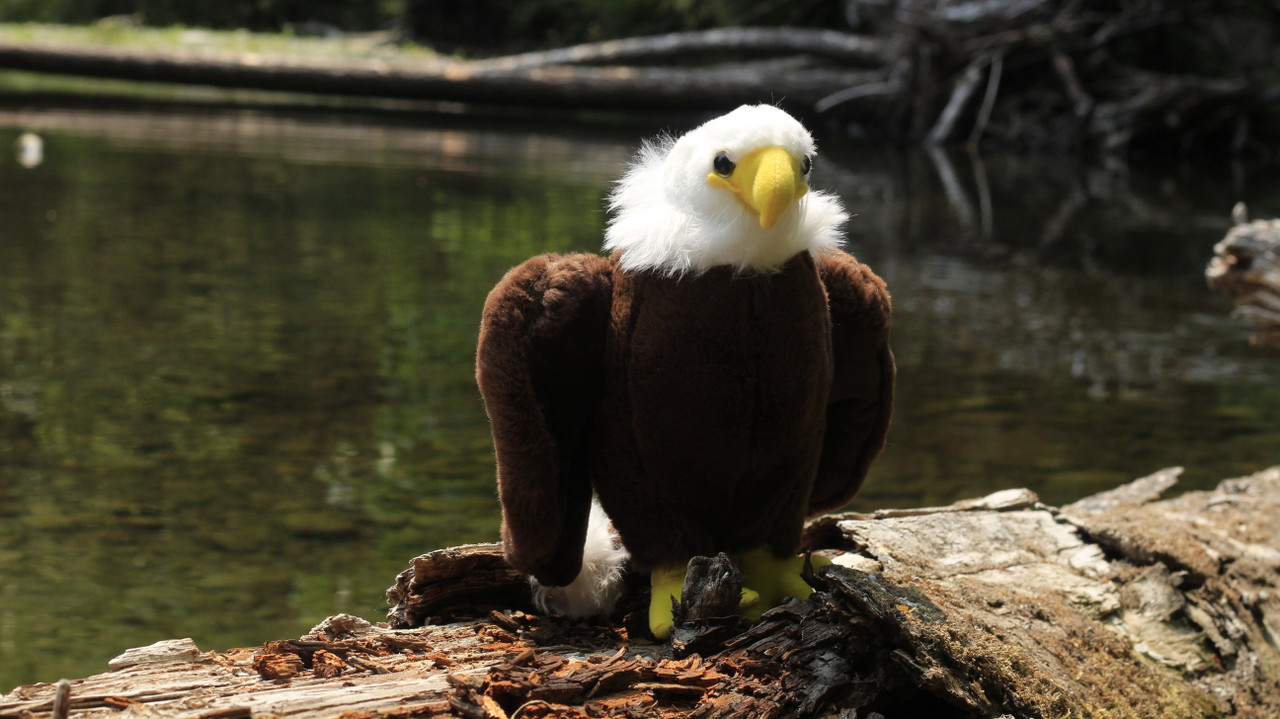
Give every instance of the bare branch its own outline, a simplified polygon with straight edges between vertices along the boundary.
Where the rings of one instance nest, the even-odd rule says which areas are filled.
[[[949,100],[926,138],[926,144],[935,145],[944,143],[950,138],[955,124],[981,80],[983,67],[991,61],[984,56],[970,64],[955,84]]]
[[[846,88],[823,97],[814,103],[814,110],[819,113],[824,113],[839,105],[863,98],[878,97],[896,95],[901,92],[901,82],[899,74],[895,72],[886,80],[878,82],[869,82]]]
[[[1092,112],[1095,102],[1093,98],[1083,87],[1075,70],[1073,62],[1069,56],[1059,48],[1054,48],[1053,57],[1053,67],[1061,80],[1068,95],[1074,104],[1074,111],[1078,117],[1086,117]]]
[[[975,145],[980,139],[988,123],[998,91],[1003,67],[1003,53],[999,53],[993,58],[988,76],[987,89],[974,126],[968,140],[969,145]]]
[[[696,53],[800,53],[831,58],[857,66],[877,66],[891,61],[899,53],[896,40],[833,31],[796,28],[750,28],[733,27],[621,39],[476,61],[470,65],[478,71],[512,71],[552,65],[613,64],[626,62],[682,59]]]

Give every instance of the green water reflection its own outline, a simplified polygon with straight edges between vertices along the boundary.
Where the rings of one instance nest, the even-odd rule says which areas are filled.
[[[477,320],[485,293],[509,266],[536,252],[598,248],[604,193],[639,135],[634,128],[554,127],[460,117],[377,118],[270,115],[247,112],[0,111],[0,149],[27,129],[44,137],[44,163],[26,170],[6,155],[0,164],[0,687],[98,672],[123,648],[189,635],[206,650],[298,635],[330,612],[380,616],[382,592],[410,557],[430,548],[497,537],[491,446],[471,371]],[[1228,171],[1198,176],[1074,167],[1071,163],[907,156],[830,143],[820,175],[853,208],[852,249],[886,275],[897,298],[895,343],[901,367],[900,407],[890,446],[855,507],[941,503],[1004,487],[1027,486],[1058,503],[1172,464],[1188,465],[1188,487],[1280,463],[1276,353],[1246,346],[1247,327],[1225,320],[1230,303],[1206,291],[1198,275],[1235,199],[1266,198],[1276,181],[1265,167],[1233,185]]]

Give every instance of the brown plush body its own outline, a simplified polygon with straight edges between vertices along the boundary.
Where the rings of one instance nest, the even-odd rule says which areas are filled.
[[[883,447],[892,403],[894,363],[887,343],[890,307],[883,281],[852,257],[839,251],[817,257],[802,251],[775,272],[742,275],[720,266],[696,276],[668,277],[652,272],[624,272],[614,257],[539,255],[510,271],[488,296],[481,331],[476,372],[493,428],[504,517],[503,539],[510,564],[549,586],[568,584],[579,570],[592,488],[612,519],[638,570],[685,562],[690,556],[768,547],[780,556],[796,551],[804,517],[845,504],[857,491],[872,460]]]

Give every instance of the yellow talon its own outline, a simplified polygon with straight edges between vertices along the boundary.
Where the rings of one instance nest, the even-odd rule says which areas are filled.
[[[766,548],[759,548],[743,553],[739,558],[739,568],[744,575],[744,584],[749,585],[751,589],[743,588],[744,597],[749,592],[756,594],[759,601],[740,604],[740,612],[750,622],[757,622],[765,611],[781,603],[785,597],[806,598],[814,591],[801,576],[804,566],[804,558],[793,556],[779,558]],[[819,566],[820,558],[813,558],[815,567]]]
[[[686,573],[686,565],[672,565],[653,569],[651,573],[651,596],[649,612],[649,627],[654,638],[661,641],[670,637],[673,622],[672,601],[680,601]]]
[[[807,598],[813,591],[801,576],[804,565],[804,557],[777,557],[764,547],[743,553],[737,562],[744,576],[744,585],[738,611],[750,622],[757,622],[764,612],[781,603],[785,597]],[[672,604],[681,600],[687,565],[669,565],[656,568],[650,573],[651,595],[649,610],[649,628],[654,638],[662,642],[670,637],[673,623]],[[815,569],[831,562],[826,558],[812,557]]]

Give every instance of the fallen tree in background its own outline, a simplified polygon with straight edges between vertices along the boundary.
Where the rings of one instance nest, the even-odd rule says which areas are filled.
[[[1280,10],[1238,0],[1153,0],[1116,3],[1099,0],[1017,0],[944,3],[920,0],[852,0],[846,10],[858,33],[798,28],[729,28],[624,39],[473,61],[381,51],[375,56],[338,59],[51,45],[0,40],[0,68],[101,77],[347,95],[574,109],[722,111],[745,102],[779,102],[802,115],[826,117],[851,134],[927,144],[986,144],[1025,149],[1126,151],[1137,147],[1174,155],[1203,148],[1221,152],[1259,151],[1275,147],[1280,85],[1273,49],[1280,38]]]
[[[1045,507],[1027,490],[1011,490],[945,507],[830,516],[809,523],[806,540],[837,561],[814,577],[815,595],[774,608],[756,626],[741,627],[736,618],[704,618],[683,624],[666,647],[650,644],[623,623],[578,625],[513,609],[484,611],[480,606],[521,602],[522,581],[502,565],[498,546],[455,548],[418,557],[389,592],[391,629],[344,614],[331,618],[301,639],[270,642],[257,648],[202,653],[188,640],[175,640],[121,655],[107,673],[66,683],[20,687],[0,699],[0,717],[52,716],[57,704],[79,717],[115,716],[120,709],[187,717],[383,717],[448,716],[478,718],[582,717],[891,716],[1016,717],[1270,717],[1280,708],[1280,467],[1222,483],[1217,489],[1159,501],[1181,472],[1173,468],[1061,508]],[[435,616],[448,623],[417,626]],[[466,610],[480,616],[458,622]]]

